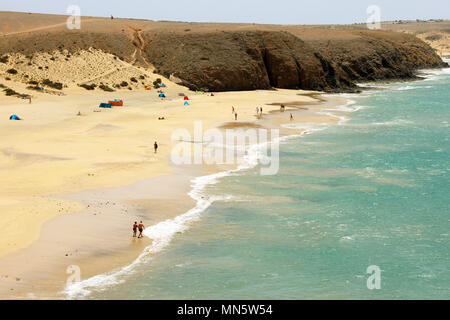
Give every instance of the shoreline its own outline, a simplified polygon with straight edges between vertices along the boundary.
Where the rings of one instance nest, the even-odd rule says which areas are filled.
[[[0,289],[1,295],[11,299],[31,299],[45,297],[64,298],[53,290],[69,276],[66,272],[67,266],[75,264],[82,266],[84,279],[116,269],[128,264],[150,244],[151,240],[145,239],[138,245],[126,242],[120,236],[129,236],[128,225],[124,229],[122,224],[135,219],[140,215],[145,217],[144,213],[151,206],[150,220],[152,224],[166,220],[172,216],[166,212],[172,212],[173,218],[187,211],[186,205],[194,201],[186,201],[190,186],[189,181],[194,177],[221,170],[221,168],[201,167],[192,170],[184,175],[184,189],[169,199],[153,197],[150,204],[148,198],[141,195],[141,199],[135,199],[135,203],[126,202],[126,206],[132,205],[134,211],[130,212],[135,218],[123,215],[119,218],[121,207],[117,203],[113,207],[115,200],[103,201],[92,198],[88,210],[74,210],[59,217],[52,217],[41,222],[43,226],[39,231],[37,239],[32,240],[31,244],[1,257],[2,265],[0,269]],[[292,112],[308,113],[306,119],[336,121],[329,117],[317,114],[315,109],[320,108],[323,104],[308,96],[308,92],[293,90],[279,90],[272,92],[256,91],[258,92],[219,93],[220,101],[216,102],[214,107],[219,110],[207,118],[207,128],[214,128],[229,123],[236,123],[231,119],[222,119],[224,104],[229,108],[236,103],[240,116],[238,123],[257,122],[264,126],[268,124],[266,113],[275,112],[269,117],[275,119],[275,126],[284,120],[277,116],[277,106],[265,105],[279,101],[283,103],[300,100],[313,105],[312,110],[308,110],[292,108]],[[167,183],[161,183],[161,179],[173,180],[167,186],[180,185],[178,174],[185,169],[169,167],[167,160],[153,160],[159,163],[148,180],[154,180],[150,184],[161,186]],[[87,189],[102,193],[108,188],[113,189],[128,188],[113,186],[126,185],[132,189],[127,181],[136,179],[121,170],[112,172],[118,177],[107,181],[106,186],[99,188],[93,185]],[[170,111],[173,117],[177,116],[177,109],[184,110],[175,99],[161,102],[155,99],[154,104],[160,106],[166,114]],[[63,192],[66,196],[53,196],[54,192],[40,197],[55,199],[60,202],[71,201],[86,207],[87,202],[82,202],[71,192]],[[208,105],[212,97],[198,96],[189,92],[193,99],[191,109],[196,108],[195,104]],[[264,119],[255,119],[253,107],[259,103],[264,103]],[[77,223],[83,236],[79,237],[68,232]],[[99,232],[109,232],[118,234],[114,236],[107,234],[108,241],[95,235]],[[17,267],[25,259],[33,259],[32,268],[28,266]],[[244,96],[253,106],[239,106]],[[197,110],[190,119],[201,119],[202,111]],[[189,120],[179,119],[175,127],[181,123],[190,128]],[[124,107],[108,113],[113,114],[117,110],[121,113],[127,112],[128,107]],[[128,93],[129,96],[137,95],[134,101],[145,92]],[[66,100],[66,97],[51,97],[50,99]],[[80,92],[70,92],[76,96],[80,97]],[[31,118],[27,116],[25,119],[27,126]],[[128,122],[135,122],[134,117],[129,117]],[[299,92],[307,95],[298,99]],[[91,98],[106,94],[92,94]],[[109,122],[102,119],[93,123]],[[104,113],[91,115],[87,117],[96,117]],[[280,128],[287,133],[292,130]],[[117,184],[117,178],[121,178],[122,182]],[[163,158],[167,159],[168,154],[164,153]],[[102,131],[98,136],[107,135]],[[153,114],[161,114],[160,109]],[[49,126],[48,122],[39,125]],[[86,192],[82,187],[79,193]],[[57,243],[65,244],[58,248]],[[123,181],[124,174],[129,176]],[[104,125],[101,129],[110,129]],[[125,101],[132,100],[126,96]],[[96,210],[102,214],[95,215]],[[160,130],[168,130],[163,126]],[[140,112],[135,112],[138,118]],[[42,259],[43,251],[46,257]],[[179,86],[174,89],[180,91]]]

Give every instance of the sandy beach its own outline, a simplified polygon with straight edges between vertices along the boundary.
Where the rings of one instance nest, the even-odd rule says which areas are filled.
[[[91,92],[73,86],[64,90],[64,96],[33,93],[32,102],[14,97],[4,97],[0,102],[1,141],[0,149],[1,209],[0,225],[3,231],[0,237],[0,295],[5,298],[65,298],[61,293],[68,277],[66,270],[69,265],[80,265],[83,279],[125,266],[132,261],[151,243],[150,239],[135,240],[131,236],[131,226],[134,221],[142,219],[147,226],[175,217],[190,209],[195,203],[188,195],[191,181],[194,177],[224,170],[230,166],[207,165],[177,166],[170,162],[170,154],[177,141],[171,141],[171,134],[178,129],[186,129],[192,133],[194,121],[201,120],[204,130],[212,128],[227,128],[254,125],[263,128],[280,128],[282,136],[300,132],[280,127],[285,123],[290,123],[289,114],[293,114],[296,123],[335,123],[339,119],[319,113],[324,107],[329,108],[346,102],[317,99],[314,92],[295,90],[280,90],[205,94],[195,93],[164,78],[166,99],[161,100],[155,89],[147,91]],[[124,99],[124,107],[100,109],[98,104],[115,98]],[[7,84],[17,91],[27,91],[22,83]],[[23,121],[9,121],[10,114],[18,114]],[[257,117],[255,110],[256,106],[263,107],[263,117]],[[190,106],[184,106],[184,99],[179,93],[189,96]],[[159,145],[158,154],[153,153],[153,144],[156,140]],[[239,116],[236,122],[231,111],[233,105]],[[286,104],[286,112],[280,113],[280,103]]]

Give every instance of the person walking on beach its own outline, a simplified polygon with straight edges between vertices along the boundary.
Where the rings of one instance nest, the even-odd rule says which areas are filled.
[[[232,107],[232,114],[236,113],[235,112],[235,109],[233,105]]]
[[[156,154],[157,153],[158,145],[156,141],[155,140],[154,147],[154,153]]]
[[[234,113],[235,119],[237,121],[238,114],[236,112]]]
[[[290,114],[290,121],[294,120],[293,119],[293,116],[291,112]]]
[[[142,233],[144,229],[144,225],[142,221],[141,220],[138,226],[139,231],[139,235],[138,238],[142,238],[143,237]]]
[[[135,220],[133,227],[133,237],[136,237],[137,235],[138,225],[136,221]]]

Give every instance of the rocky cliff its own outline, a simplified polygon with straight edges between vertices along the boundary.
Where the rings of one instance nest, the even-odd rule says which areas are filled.
[[[382,32],[362,32],[357,38],[347,39],[332,39],[304,40],[287,32],[277,31],[275,32],[227,32],[181,35],[164,33],[148,35],[145,55],[154,65],[158,72],[167,76],[174,75],[183,80],[183,84],[193,89],[203,89],[216,91],[235,90],[267,89],[271,87],[282,88],[296,88],[329,91],[352,91],[358,81],[414,78],[416,69],[441,67],[445,64],[428,45],[413,36]]]
[[[391,79],[410,79],[415,77],[415,71],[420,68],[444,67],[444,63],[431,47],[414,36],[390,31],[350,30],[334,30],[330,28],[315,28],[279,26],[219,25],[202,24],[142,22],[138,25],[130,27],[135,21],[112,21],[95,19],[90,25],[86,22],[82,30],[53,29],[2,36],[0,40],[0,56],[10,53],[21,53],[25,56],[31,56],[35,53],[60,51],[75,53],[92,47],[114,55],[124,61],[147,68],[155,68],[155,72],[167,77],[174,76],[189,88],[213,91],[244,90],[279,88],[296,88],[336,92],[356,90],[356,82]]]

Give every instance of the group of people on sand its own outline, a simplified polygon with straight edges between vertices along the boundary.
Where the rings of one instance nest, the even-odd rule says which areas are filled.
[[[139,224],[135,221],[134,225],[133,226],[133,237],[142,238],[143,236],[142,231],[143,233],[144,227],[144,225],[142,221],[141,220]],[[139,229],[139,234],[137,237],[137,232]]]
[[[256,113],[259,118],[262,118],[263,112],[263,108],[261,107],[256,107]],[[238,115],[234,106],[232,106],[232,115],[233,113],[236,121],[238,117]],[[280,112],[284,112],[285,111],[285,107],[282,103],[280,107]],[[292,121],[294,118],[292,113],[290,113],[290,120]]]

